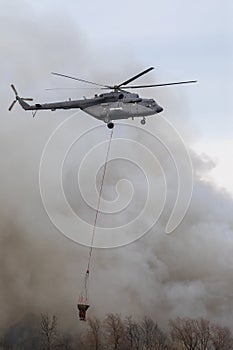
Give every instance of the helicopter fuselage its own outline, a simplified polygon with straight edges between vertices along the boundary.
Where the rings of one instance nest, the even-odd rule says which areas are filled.
[[[54,111],[58,109],[76,109],[78,108],[97,119],[101,120],[107,123],[113,120],[133,118],[136,117],[144,117],[156,114],[162,112],[163,108],[158,105],[154,99],[148,99],[140,98],[138,94],[132,93],[123,90],[97,95],[93,98],[85,98],[81,100],[71,100],[60,102],[49,103],[41,104],[37,103],[34,105],[28,105],[24,100],[17,96],[18,101],[25,110],[50,110]]]
[[[125,119],[137,117],[144,117],[156,114],[164,110],[152,99],[146,99],[140,98],[138,94],[135,94],[124,91],[116,92],[102,94],[94,98],[93,104],[82,109],[87,113],[94,117],[107,123],[112,120]],[[100,103],[96,103],[99,98],[103,99]]]

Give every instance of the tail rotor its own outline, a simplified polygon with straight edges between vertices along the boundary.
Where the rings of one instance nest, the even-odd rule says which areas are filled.
[[[14,85],[12,84],[11,83],[11,87],[15,95],[15,99],[11,104],[8,109],[8,111],[11,111],[15,104],[19,99],[23,101],[33,101],[33,99],[31,98],[20,98],[18,95],[18,93]]]
[[[14,100],[8,109],[8,111],[11,111],[13,107],[17,101],[18,100]]]

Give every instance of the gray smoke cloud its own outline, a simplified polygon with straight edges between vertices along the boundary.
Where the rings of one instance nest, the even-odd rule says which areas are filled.
[[[169,319],[177,316],[204,317],[230,325],[232,324],[232,221],[230,213],[232,209],[232,199],[228,194],[218,190],[210,183],[200,180],[200,175],[196,175],[193,195],[190,207],[182,223],[172,235],[164,235],[165,217],[161,218],[160,222],[142,239],[126,247],[117,250],[96,252],[95,274],[93,278],[96,282],[94,290],[94,297],[98,299],[97,305],[103,305],[103,285],[107,292],[104,296],[104,303],[111,306],[115,311],[131,312],[139,316],[145,313],[164,323]],[[202,159],[192,154],[196,173],[201,173],[212,168],[212,163]],[[99,268],[99,261],[102,261],[102,268]],[[107,285],[103,281],[107,281]]]
[[[0,328],[23,318],[25,314],[33,312],[38,313],[46,311],[58,313],[68,326],[75,327],[76,321],[75,305],[81,288],[89,250],[85,247],[75,244],[60,234],[50,221],[44,209],[40,198],[38,177],[40,157],[46,141],[58,123],[67,117],[66,111],[53,114],[45,112],[33,120],[28,113],[21,111],[17,105],[10,115],[5,111],[13,98],[11,90],[7,88],[13,81],[24,95],[35,96],[41,101],[50,99],[47,92],[43,91],[50,71],[60,71],[65,73],[82,72],[82,76],[90,79],[108,83],[121,80],[118,74],[122,74],[122,80],[134,73],[138,67],[133,57],[124,58],[124,65],[116,64],[118,72],[110,73],[118,58],[112,58],[111,68],[107,64],[107,58],[101,57],[103,62],[97,63],[88,44],[88,38],[64,14],[56,13],[36,13],[26,1],[16,10],[8,6],[0,14],[1,26],[1,74],[4,84],[2,95],[0,140],[1,146],[1,179],[0,192],[1,196],[0,219],[0,261],[1,305]],[[171,318],[178,316],[204,317],[232,326],[232,291],[233,287],[232,272],[233,247],[232,236],[232,198],[225,192],[216,188],[212,183],[202,180],[204,174],[211,170],[214,165],[208,158],[191,154],[195,174],[193,195],[190,207],[182,223],[172,235],[165,235],[164,228],[175,197],[173,191],[174,180],[172,174],[169,176],[170,165],[164,152],[160,156],[167,172],[169,184],[168,199],[164,213],[155,227],[143,238],[125,247],[107,250],[102,249],[94,250],[90,282],[90,313],[101,317],[108,312],[117,312],[141,317],[147,314],[164,324]],[[177,99],[165,92],[160,94],[158,100],[177,113],[174,119],[183,124],[185,111]],[[111,165],[105,185],[110,194],[104,192],[105,198],[115,193],[115,184],[111,180]],[[141,188],[137,173],[130,172],[136,187]],[[52,94],[50,100],[64,98],[64,92],[56,92],[56,96]],[[151,130],[159,126],[159,119],[150,123]],[[142,142],[141,135],[133,133],[134,137]],[[51,79],[50,83],[52,87],[58,82]],[[79,123],[86,124],[84,117]],[[94,67],[91,73],[88,67]],[[15,15],[9,16],[10,10]]]

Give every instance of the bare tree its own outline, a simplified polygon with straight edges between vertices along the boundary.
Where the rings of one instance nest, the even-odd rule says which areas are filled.
[[[158,324],[154,322],[151,318],[145,317],[141,325],[142,338],[144,346],[145,349],[152,350],[166,350],[170,347],[168,336],[159,328]]]
[[[57,317],[46,313],[41,315],[40,319],[32,317],[28,317],[6,329],[1,335],[0,340],[0,350],[37,350],[41,349],[46,350],[145,350],[233,350],[233,337],[229,328],[214,324],[207,320],[202,318],[197,319],[183,318],[178,318],[169,322],[171,337],[162,331],[158,325],[150,317],[145,317],[142,322],[137,322],[130,316],[125,318],[124,323],[119,314],[108,314],[102,323],[98,318],[89,318],[87,328],[77,328],[75,334],[64,333],[61,329],[58,333],[57,326]]]
[[[142,337],[143,343],[146,349],[153,349],[155,334],[158,326],[157,325],[151,318],[147,317],[145,317],[141,325],[142,333]]]
[[[100,320],[94,317],[90,318],[88,320],[89,329],[87,335],[89,345],[91,350],[100,350],[101,348],[101,344],[102,332],[101,328],[102,326]]]
[[[158,327],[155,330],[154,336],[153,338],[154,350],[165,350],[170,349],[170,343],[167,335]]]
[[[177,343],[183,344],[184,348],[190,350],[207,350],[211,348],[211,325],[209,321],[203,318],[197,319],[183,318],[185,319],[178,318],[169,322],[171,330],[172,339]]]
[[[211,337],[211,332],[210,321],[209,321],[205,319],[201,318],[197,320],[194,320],[194,333],[195,331],[197,332],[198,340],[197,349],[200,350],[205,350],[209,349],[210,345]]]
[[[140,324],[139,324],[135,322],[133,323],[132,332],[133,330],[134,346],[135,350],[140,350],[140,349],[142,342],[142,330]]]
[[[41,314],[40,328],[41,332],[42,335],[45,341],[45,343],[44,341],[47,350],[51,350],[52,349],[56,339],[57,323],[57,316],[53,315],[51,316],[47,313],[43,313],[45,314]]]
[[[173,341],[177,344],[182,344],[185,349],[190,350],[197,350],[198,340],[198,335],[196,331],[195,322],[196,321],[188,318],[182,319],[178,317],[174,320],[171,320],[169,323],[171,330],[171,336]]]
[[[211,339],[213,350],[232,350],[233,348],[233,340],[232,335],[228,327],[221,327],[220,325],[212,324],[211,327]]]
[[[108,345],[113,349],[116,350],[121,348],[125,336],[124,331],[124,325],[119,315],[120,314],[115,314],[109,313],[106,317],[104,321],[104,326],[108,341]],[[109,346],[108,349],[110,349]]]
[[[128,342],[128,347],[126,347],[130,350],[140,350],[140,348],[142,341],[142,330],[140,325],[134,321],[133,320],[131,316],[127,317],[126,317],[124,324],[125,324],[125,335]]]

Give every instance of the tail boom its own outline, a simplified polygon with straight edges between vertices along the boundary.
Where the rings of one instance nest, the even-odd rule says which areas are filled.
[[[32,106],[25,102],[24,100],[17,96],[16,98],[21,106],[24,110],[34,110],[36,109],[35,106]]]

